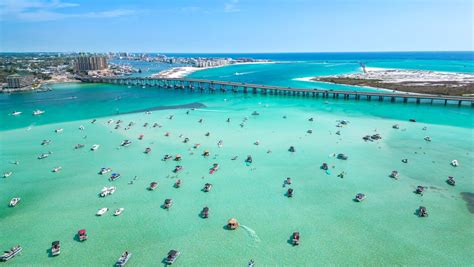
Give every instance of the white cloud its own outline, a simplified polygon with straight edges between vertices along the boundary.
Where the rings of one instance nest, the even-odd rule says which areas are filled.
[[[230,13],[235,12],[239,12],[240,10],[238,6],[239,0],[232,0],[229,2],[225,3],[224,7],[224,11]]]

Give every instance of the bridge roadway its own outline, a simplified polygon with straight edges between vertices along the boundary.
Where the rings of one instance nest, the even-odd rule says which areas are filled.
[[[333,98],[338,100],[341,96],[345,99],[352,99],[359,100],[364,98],[369,101],[376,99],[379,101],[384,101],[388,99],[392,102],[398,102],[397,99],[401,99],[405,103],[414,100],[417,104],[424,103],[432,103],[456,104],[460,106],[464,104],[469,104],[474,108],[474,97],[441,95],[400,93],[394,92],[370,92],[356,91],[330,90],[295,88],[244,83],[184,78],[133,77],[96,77],[84,76],[79,78],[82,82],[97,83],[105,83],[140,86],[153,86],[177,89],[185,89],[214,92],[217,91],[228,92],[230,87],[232,92],[240,92],[258,94],[256,93],[275,95],[289,95],[311,97]]]

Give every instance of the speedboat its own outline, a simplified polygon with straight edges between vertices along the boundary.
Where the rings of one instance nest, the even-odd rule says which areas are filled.
[[[57,128],[59,129],[55,129],[55,133],[59,133],[63,132],[63,128]]]
[[[261,114],[256,111],[255,111],[251,113],[253,114],[251,115],[257,116]]]
[[[110,181],[114,181],[120,177],[121,176],[120,173],[113,173],[109,179]]]
[[[391,127],[394,129],[399,129],[399,125],[397,124],[396,124]]]
[[[52,256],[56,256],[60,254],[60,241],[53,241],[52,244],[51,250],[51,254]]]
[[[109,119],[107,123],[110,124],[114,122],[114,120],[113,119]]]
[[[365,200],[366,197],[365,194],[361,193],[359,193],[355,196],[355,200],[358,202],[362,202],[361,201]]]
[[[89,149],[92,151],[93,151],[97,150],[100,146],[101,145],[95,144]]]
[[[119,208],[114,212],[114,216],[118,216],[121,215],[121,214],[124,210],[124,208]]]
[[[98,173],[102,175],[110,172],[113,170],[110,168],[104,168],[106,167],[100,169],[102,170],[98,171],[100,172]]]
[[[457,167],[459,164],[457,160],[453,160],[451,163],[451,164],[453,167]]]
[[[167,154],[167,156],[166,154],[162,160],[165,161],[172,159],[172,156]]]
[[[180,252],[176,250],[170,250],[168,253],[168,254],[165,260],[166,264],[170,264],[169,265],[173,264],[180,255]]]
[[[412,118],[413,119],[409,119],[410,122],[416,122],[416,119]]]
[[[395,170],[391,172],[390,177],[396,179],[398,179],[399,175],[399,172]]]
[[[247,164],[251,164],[253,161],[252,156],[248,155],[245,161]]]
[[[22,114],[23,113],[19,111],[15,111],[10,114],[10,115],[14,116],[18,116]]]
[[[176,161],[181,161],[182,157],[180,154],[177,154],[174,159]]]
[[[17,255],[22,251],[22,247],[19,245],[13,247],[9,250],[4,252],[5,253],[1,256],[0,257],[0,261],[7,261],[11,259]]]
[[[210,191],[212,188],[212,184],[208,183],[206,183],[203,189],[204,192],[210,192]]]
[[[295,150],[294,146],[289,146],[291,147],[287,150],[290,152],[295,152]]]
[[[82,229],[78,231],[77,236],[79,240],[79,241],[83,241],[87,240],[88,237],[85,229]]]
[[[45,113],[45,111],[41,110],[38,109],[38,110],[33,111],[33,115],[36,116],[41,115]]]
[[[83,144],[75,144],[77,145],[73,148],[78,149],[82,148],[86,145]]]
[[[148,123],[144,123],[143,127],[147,127],[148,125]]]
[[[251,259],[248,264],[248,267],[254,267],[255,265],[255,261],[252,259]]]
[[[124,140],[121,144],[121,146],[125,146],[123,147],[129,146],[132,142],[128,140]]]
[[[143,140],[144,136],[143,134],[140,134],[139,138],[137,139],[142,140]]]
[[[90,122],[93,124],[98,120],[94,119]]]
[[[116,191],[116,187],[114,186],[110,186],[112,187],[104,187],[101,192],[100,195],[101,197],[105,197],[111,195]]]
[[[418,216],[421,217],[427,217],[428,215],[426,208],[427,207],[421,206],[420,206],[418,210]]]
[[[204,218],[208,218],[209,216],[209,209],[207,206],[203,208],[201,212],[201,217]]]
[[[210,155],[210,152],[207,150],[205,150],[202,155],[206,157]]]
[[[177,166],[176,166],[173,172],[177,173],[178,172],[182,170],[183,168],[183,167],[179,165]]]
[[[158,182],[152,182],[148,188],[148,190],[152,191],[156,189],[158,186]]]
[[[51,140],[46,140],[46,139],[42,141],[41,145],[49,145],[51,142]]]
[[[11,176],[12,174],[11,170],[10,172],[6,172],[3,174],[3,178],[6,178]]]
[[[63,168],[60,166],[54,168],[53,167],[52,172],[58,172]]]
[[[427,136],[424,138],[425,141],[430,142],[432,141],[431,137]]]
[[[300,236],[299,232],[294,232],[292,235],[292,245],[297,246],[295,245],[299,245],[300,240]]]
[[[144,152],[146,154],[148,154],[152,151],[150,147],[147,147]]]
[[[185,139],[184,137],[183,143],[188,143],[190,139],[187,137]]]
[[[373,140],[378,140],[382,139],[382,138],[380,134],[373,134],[375,135],[371,135],[370,138]]]
[[[314,130],[311,129],[307,130],[308,135],[309,134],[312,134],[314,132],[312,131]]]
[[[328,164],[327,163],[323,163],[321,167],[320,168],[324,170],[328,170]]]
[[[98,210],[96,214],[96,216],[101,216],[105,214],[108,210],[108,208],[103,208],[99,210]]]
[[[164,209],[168,209],[172,206],[173,202],[172,199],[167,199],[165,200],[163,205]]]
[[[292,183],[292,181],[290,177],[287,177],[285,181],[283,182],[287,185],[291,185]]]
[[[40,155],[39,154],[38,159],[43,159],[49,157],[50,153],[44,153]]]
[[[127,251],[125,251],[119,258],[116,263],[115,266],[120,267],[125,266],[128,261],[132,255],[132,253],[130,253]]]
[[[223,145],[223,140],[219,140],[217,144],[219,146],[217,147],[222,147]]]
[[[175,183],[174,186],[176,188],[180,188],[182,182],[179,178]]]
[[[293,192],[294,190],[290,188],[288,189],[286,194],[288,198],[294,197],[293,196]]]
[[[423,193],[425,189],[425,187],[419,185],[419,187],[418,185],[415,191],[415,193],[419,194],[423,194]]]
[[[312,117],[307,120],[313,122],[314,120],[314,118]]]
[[[344,154],[340,153],[342,154],[338,154],[337,157],[339,159],[343,160],[347,160],[348,158],[348,156]]]
[[[219,169],[219,164],[215,163],[214,163],[212,168],[210,169],[209,173],[212,174]]]
[[[240,225],[238,221],[234,218],[230,218],[232,219],[229,219],[227,225],[226,224],[227,229],[232,230],[236,230]]]
[[[80,125],[79,130],[84,130],[86,128],[82,125]]]
[[[454,177],[450,176],[449,176],[446,182],[450,185],[453,186],[455,186],[455,182]]]
[[[21,200],[21,198],[17,197],[13,198],[12,198],[9,204],[10,207],[15,207]]]

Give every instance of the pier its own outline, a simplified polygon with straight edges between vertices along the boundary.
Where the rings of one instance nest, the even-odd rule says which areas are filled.
[[[353,100],[359,101],[363,100],[368,101],[386,101],[394,103],[438,104],[446,105],[451,104],[461,106],[469,106],[474,107],[474,97],[441,95],[419,94],[393,92],[368,92],[358,91],[328,90],[284,87],[223,81],[183,78],[163,78],[141,77],[92,77],[86,76],[78,78],[83,82],[94,83],[105,83],[130,86],[155,87],[184,91],[209,92],[209,93],[220,92],[224,92],[250,94],[273,95],[295,96],[311,98],[336,99]]]

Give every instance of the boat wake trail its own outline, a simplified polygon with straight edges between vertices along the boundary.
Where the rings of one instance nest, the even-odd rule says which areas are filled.
[[[261,240],[258,236],[254,230],[244,225],[241,225],[241,228],[243,228],[251,239],[256,243],[262,242],[261,241]]]

